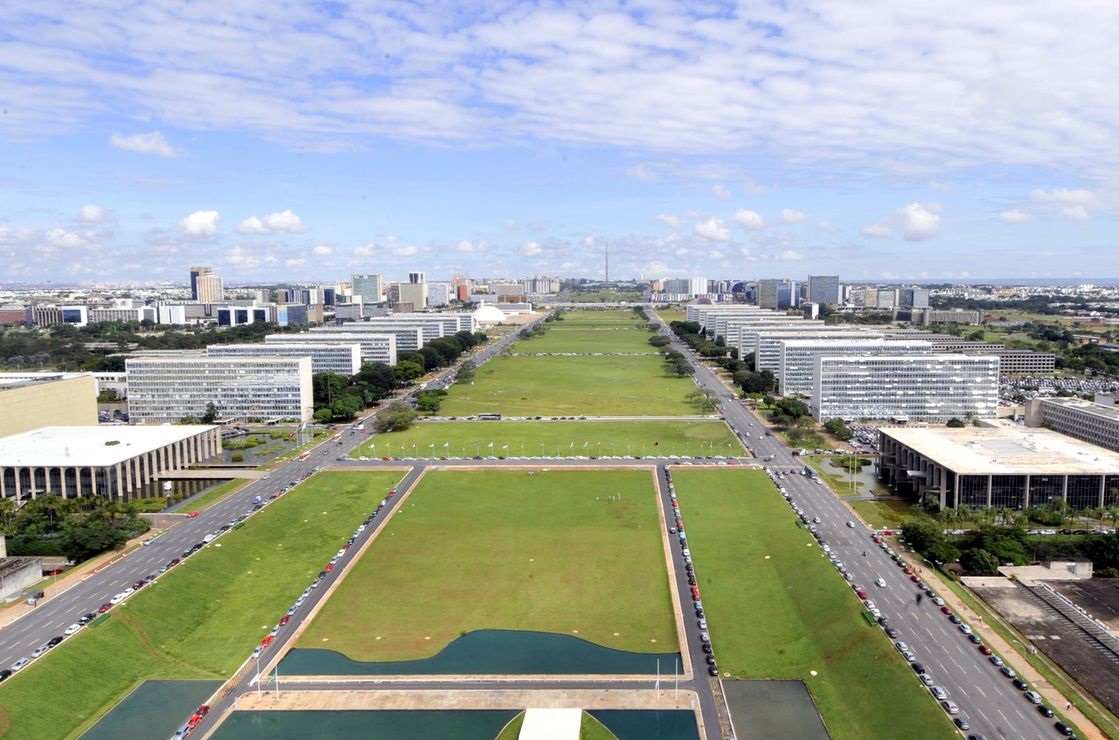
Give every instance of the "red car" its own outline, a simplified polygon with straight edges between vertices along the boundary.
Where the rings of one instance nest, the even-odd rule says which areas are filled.
[[[856,592],[857,594],[861,600],[865,600],[869,597],[867,593],[864,589],[860,589]]]
[[[334,564],[332,563],[327,563],[324,567],[324,571],[329,573],[330,572],[334,569]]]
[[[396,495],[397,490],[394,488],[389,491],[387,498],[391,498]]]
[[[872,535],[872,540],[877,544],[882,542],[882,538],[876,534],[877,535]]]
[[[197,511],[192,511],[187,514],[188,519],[189,518],[194,518],[199,516],[199,512]]]
[[[107,602],[101,605],[98,610],[98,614],[104,614],[112,608],[112,604]]]
[[[953,613],[951,607],[947,605],[943,605],[940,609],[945,615],[950,615]]]
[[[910,577],[911,581],[915,583],[921,583],[921,579],[918,575],[914,574],[913,573]]]
[[[261,647],[267,647],[273,642],[274,638],[272,635],[266,635],[263,639],[261,643]]]
[[[279,626],[285,626],[289,623],[290,619],[290,615],[285,615],[280,619],[279,624]]]
[[[912,575],[913,571],[911,567],[907,566],[903,568],[903,573],[907,574],[908,575]]]
[[[978,646],[979,651],[984,655],[988,656],[992,655],[992,649],[984,644]]]
[[[174,558],[169,562],[169,566],[173,567],[177,565],[181,562],[181,558]]]

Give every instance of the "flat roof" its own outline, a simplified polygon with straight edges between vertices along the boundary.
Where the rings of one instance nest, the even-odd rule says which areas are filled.
[[[1119,420],[1119,408],[1113,406],[1109,406],[1078,398],[1060,397],[1047,397],[1043,399],[1044,403],[1054,404],[1073,408],[1102,417],[1112,420]]]
[[[82,372],[30,372],[26,373],[0,373],[0,390],[12,389],[34,385],[39,385],[52,382],[77,378],[91,374]]]
[[[883,428],[880,432],[922,455],[960,474],[995,475],[1018,475],[1119,474],[1119,453],[1046,429],[1019,426],[1010,422],[1004,422],[998,426],[973,428]]]
[[[23,466],[83,466],[102,467],[114,465],[136,456],[191,437],[216,427],[209,425],[159,425],[129,426],[104,425],[100,426],[69,426],[45,427],[0,439],[0,467]]]

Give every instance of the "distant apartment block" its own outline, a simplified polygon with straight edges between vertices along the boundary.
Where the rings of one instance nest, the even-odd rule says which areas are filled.
[[[1077,398],[1042,398],[1029,400],[1026,405],[1025,424],[1030,427],[1043,427],[1109,450],[1119,452],[1119,409]]]
[[[807,302],[833,306],[840,304],[840,287],[839,276],[809,276],[807,282]]]
[[[953,418],[982,420],[995,418],[998,404],[999,361],[996,356],[945,354],[901,355],[817,357],[813,390],[809,405],[813,415],[819,422],[837,418],[853,420],[864,419],[944,423]]]
[[[354,303],[378,303],[385,300],[385,294],[382,276],[378,274],[370,274],[360,275],[354,274],[351,279],[351,292]]]
[[[216,406],[220,419],[290,419],[304,422],[312,420],[313,410],[311,357],[255,357],[164,356],[126,359],[129,413],[132,423],[175,423],[188,416],[202,418],[211,402]]]
[[[331,373],[348,376],[353,375],[360,371],[362,363],[362,346],[358,343],[342,344],[305,342],[286,342],[276,341],[263,344],[233,344],[209,345],[206,349],[208,357],[261,357],[266,356],[289,357],[310,357],[312,361],[312,373]],[[281,339],[287,335],[272,335]]]

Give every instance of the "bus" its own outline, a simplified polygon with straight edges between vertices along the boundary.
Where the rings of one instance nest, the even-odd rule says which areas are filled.
[[[306,461],[309,457],[311,452],[307,451],[300,454],[300,455],[298,459],[300,461]]]
[[[480,420],[501,420],[503,416],[499,413],[481,413],[476,416]]]

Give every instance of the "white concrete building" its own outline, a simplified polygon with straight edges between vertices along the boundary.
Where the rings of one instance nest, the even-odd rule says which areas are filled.
[[[362,347],[360,343],[287,342],[276,341],[263,344],[233,344],[211,345],[206,348],[208,357],[228,357],[232,356],[253,357],[271,356],[290,357],[309,356],[312,361],[312,373],[332,373],[349,376],[360,372],[362,361]],[[281,338],[286,335],[270,335]]]
[[[86,496],[104,496],[129,500],[138,497],[141,491],[166,471],[181,470],[220,454],[222,447],[219,427],[204,425],[162,425],[146,427],[116,426],[46,427],[0,439],[0,496],[21,500],[35,497],[42,493],[52,493],[67,498]]]
[[[998,403],[999,361],[996,356],[945,354],[925,354],[921,355],[817,356],[813,393],[808,405],[818,422],[837,418],[856,421],[863,419],[944,423],[953,418],[995,419]]]
[[[1026,426],[1043,427],[1119,453],[1119,409],[1078,398],[1038,398],[1027,401],[1025,419]]]
[[[419,326],[398,326],[376,323],[362,322],[347,322],[340,325],[317,327],[312,327],[308,335],[314,337],[337,336],[343,334],[348,335],[347,338],[352,340],[352,337],[367,334],[376,336],[391,335],[395,337],[396,351],[414,351],[422,347],[425,341],[423,328]]]
[[[793,339],[816,340],[830,339],[845,341],[853,341],[871,339],[881,339],[882,335],[876,331],[853,328],[827,328],[821,321],[805,321],[800,324],[762,329],[744,328],[740,331],[739,356],[755,352],[755,367],[757,371],[768,370],[778,374],[780,367],[780,341]]]
[[[368,362],[376,362],[394,366],[397,362],[397,335],[392,333],[350,332],[343,328],[335,331],[320,331],[295,334],[265,335],[265,346],[303,345],[310,347],[323,345],[348,348],[357,345],[359,349],[359,365]]]
[[[931,343],[921,341],[886,341],[878,339],[807,339],[780,340],[779,382],[779,394],[785,396],[802,395],[806,396],[812,393],[816,358],[822,356],[872,355],[891,354],[928,354],[932,352]]]
[[[254,357],[165,356],[126,359],[130,422],[142,424],[175,423],[188,416],[202,418],[211,402],[217,407],[219,419],[249,420],[288,419],[307,422],[313,417],[312,364],[311,357]]]

